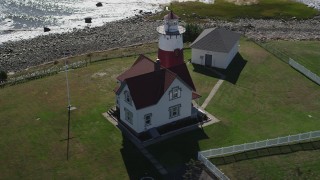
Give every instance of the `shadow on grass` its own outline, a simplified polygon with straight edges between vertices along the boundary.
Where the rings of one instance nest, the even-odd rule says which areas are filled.
[[[177,179],[175,180],[183,179],[182,177],[186,170],[186,163],[193,159],[197,160],[197,154],[200,149],[199,146],[199,141],[204,139],[208,139],[208,137],[201,128],[188,132],[174,137],[165,141],[152,145],[147,148],[150,153],[160,162],[169,173],[165,179]]]
[[[142,178],[143,177],[148,177],[146,176],[152,177],[155,179],[161,179],[161,176],[151,163],[127,137],[123,134],[122,135],[123,141],[122,145],[123,145],[122,149],[120,151],[122,155],[127,171],[129,178],[132,179],[138,180]]]
[[[233,84],[236,84],[239,77],[247,62],[238,52],[232,61],[229,65],[227,69],[223,69],[212,67],[204,67],[203,65],[193,64],[194,70],[194,71],[208,76],[213,77],[220,79],[223,79]]]
[[[308,151],[320,149],[320,140],[316,141],[304,142],[301,143],[278,146],[260,149],[248,151],[231,155],[222,157],[218,157],[210,159],[215,165],[223,165],[233,163],[240,161],[259,158],[262,157],[293,153],[300,151]]]

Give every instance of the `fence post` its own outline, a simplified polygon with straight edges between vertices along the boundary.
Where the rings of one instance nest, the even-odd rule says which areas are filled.
[[[311,141],[311,132],[309,132],[309,141]]]
[[[299,141],[301,141],[301,132],[299,135]]]

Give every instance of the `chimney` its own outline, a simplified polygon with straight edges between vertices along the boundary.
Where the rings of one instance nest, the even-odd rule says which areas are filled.
[[[158,58],[155,62],[154,67],[154,71],[156,71],[160,70],[160,61]]]

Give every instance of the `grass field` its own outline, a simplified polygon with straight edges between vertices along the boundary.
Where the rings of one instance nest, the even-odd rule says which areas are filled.
[[[112,92],[115,85],[115,77],[133,62],[133,58],[125,58],[98,63],[78,70],[70,71],[69,76],[70,82],[71,104],[77,107],[77,110],[73,111],[71,117],[71,136],[75,138],[71,139],[70,160],[66,162],[66,142],[61,140],[65,139],[67,134],[67,110],[65,74],[61,73],[54,76],[7,88],[0,90],[0,117],[1,121],[0,142],[0,170],[1,178],[8,179],[42,179],[51,178],[92,179],[96,178],[107,179],[125,179],[138,177],[149,171],[153,172],[152,166],[143,157],[127,140],[123,139],[119,130],[105,120],[101,114],[114,105],[114,96]],[[139,167],[133,165],[136,159],[140,159]],[[102,73],[103,76],[95,73]]]
[[[14,86],[0,89],[0,137],[0,170],[1,178],[8,179],[37,179],[54,178],[58,179],[67,177],[73,179],[93,179],[97,178],[106,179],[137,179],[146,173],[158,176],[153,167],[123,135],[101,115],[114,105],[115,98],[113,90],[116,85],[115,78],[133,63],[137,56],[127,57],[98,62],[84,68],[70,71],[69,76],[71,100],[71,104],[78,108],[71,113],[71,136],[75,138],[71,139],[70,160],[66,162],[66,141],[61,141],[67,137],[67,103],[65,77],[64,73]],[[205,95],[209,93],[210,89],[216,82],[214,78],[208,78],[204,75],[192,72],[192,66],[188,65],[199,92]],[[186,58],[190,58],[190,50],[185,52]],[[156,54],[147,55],[152,59],[156,59]]]
[[[149,148],[152,153],[167,167],[171,169],[178,169],[191,158],[196,158],[197,151],[237,144],[239,144],[281,136],[314,130],[318,130],[320,126],[320,98],[320,87],[303,76],[292,68],[250,41],[242,40],[240,48],[240,54],[247,63],[241,73],[239,78],[235,84],[225,81],[213,99],[206,108],[207,111],[215,115],[221,122],[204,128],[204,131],[199,130],[182,135],[159,144],[154,145]],[[315,159],[320,160],[319,152],[315,151],[317,158]],[[301,162],[302,168],[305,162]],[[256,168],[253,164],[250,168]],[[275,167],[273,170],[278,171]],[[311,119],[308,115],[312,115]]]
[[[271,18],[276,19],[289,19],[294,17],[298,19],[306,19],[311,18],[320,13],[316,10],[308,7],[306,5],[289,0],[259,0],[257,4],[249,5],[242,5],[240,6],[233,3],[222,0],[216,0],[214,4],[207,4],[196,2],[171,3],[169,9],[174,11],[176,13],[183,19],[187,21],[198,21],[199,19],[214,18],[232,20],[238,18],[262,18],[267,19]]]
[[[234,179],[244,179],[242,180],[250,179],[320,179],[320,163],[319,158],[320,150],[315,150],[313,151],[303,151],[297,152],[290,154],[280,155],[260,158],[256,159],[246,160],[226,165],[219,166],[222,170],[229,178]]]
[[[136,179],[147,173],[159,178],[158,174],[152,166],[128,140],[122,136],[119,130],[105,120],[101,114],[114,105],[114,95],[112,91],[116,84],[115,77],[131,65],[137,57],[128,57],[94,63],[87,67],[75,70],[69,72],[71,100],[71,104],[78,108],[71,113],[71,130],[72,136],[70,154],[70,160],[66,162],[66,144],[65,140],[67,133],[67,106],[65,74],[61,73],[57,75],[6,88],[0,90],[0,173],[2,179],[42,179],[46,178],[91,179]],[[315,84],[250,41],[241,40],[240,54],[246,63],[236,83],[225,82],[212,101],[208,106],[206,110],[217,116],[222,122],[204,128],[204,131],[200,130],[193,131],[148,148],[170,171],[181,170],[181,165],[191,158],[195,158],[197,151],[211,148],[236,144],[257,140],[319,129],[320,105],[320,87]],[[200,105],[217,81],[216,75],[204,69],[193,71],[193,66],[189,64],[189,69],[198,91],[203,96],[200,100]],[[190,50],[185,52],[186,59],[190,59]],[[156,54],[149,54],[150,58],[155,59]],[[308,164],[302,162],[301,167]]]
[[[267,47],[271,47],[283,53],[289,57],[290,57],[316,74],[320,76],[320,53],[319,49],[320,45],[320,41],[269,41],[271,42],[266,42]]]

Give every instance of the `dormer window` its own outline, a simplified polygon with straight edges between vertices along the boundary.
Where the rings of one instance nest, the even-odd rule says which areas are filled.
[[[169,92],[169,100],[171,100],[176,99],[181,97],[181,88],[177,87],[172,88]]]
[[[132,104],[132,100],[129,92],[128,91],[124,91],[125,101],[131,105]]]

